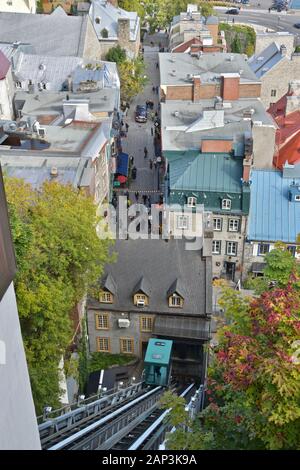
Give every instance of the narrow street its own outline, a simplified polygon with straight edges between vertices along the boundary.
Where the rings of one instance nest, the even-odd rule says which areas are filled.
[[[126,117],[122,120],[129,125],[128,133],[126,138],[122,138],[122,150],[135,158],[133,165],[137,170],[137,175],[135,180],[131,180],[129,188],[129,197],[132,202],[135,202],[135,191],[139,192],[139,202],[142,202],[142,196],[146,195],[151,198],[151,203],[158,202],[161,191],[159,180],[160,178],[159,171],[159,165],[154,165],[155,158],[154,137],[155,133],[154,128],[154,123],[149,116],[147,123],[137,123],[135,120],[135,110],[137,105],[145,105],[146,101],[151,100],[154,104],[153,113],[158,112],[159,94],[159,71],[157,67],[159,49],[157,45],[152,46],[144,44],[144,59],[146,66],[145,74],[149,79],[142,93],[135,97],[131,104]],[[146,147],[148,151],[147,159],[144,156],[144,148]],[[157,88],[158,92],[152,90],[153,87]],[[150,169],[150,159],[153,163]]]

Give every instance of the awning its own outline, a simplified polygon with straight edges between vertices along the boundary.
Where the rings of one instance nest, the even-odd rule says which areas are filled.
[[[123,152],[119,154],[117,160],[117,168],[116,173],[120,174],[121,175],[128,176],[128,165],[129,155]]]
[[[261,274],[263,273],[266,266],[266,263],[259,262],[256,262],[252,263],[252,272],[255,273],[261,273]]]
[[[203,318],[194,318],[185,316],[179,317],[169,316],[165,315],[161,315],[156,317],[155,322],[154,333],[161,336],[193,339],[204,340],[209,340],[211,336],[209,331],[210,321]]]
[[[119,175],[117,178],[120,183],[122,184],[126,183],[127,179],[127,177],[123,175]]]

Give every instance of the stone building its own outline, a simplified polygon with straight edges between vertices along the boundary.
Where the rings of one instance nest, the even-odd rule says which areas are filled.
[[[298,53],[291,52],[292,48],[289,43],[286,47],[285,43],[280,43],[281,36],[277,41],[272,43],[263,50],[251,57],[248,62],[249,66],[256,75],[257,79],[261,81],[261,100],[266,108],[267,108],[276,102],[286,93],[290,81],[298,80],[300,75],[300,54]]]
[[[132,240],[117,240],[114,248],[118,254],[117,262],[107,266],[99,290],[99,297],[89,299],[87,306],[88,332],[90,351],[96,352],[133,355],[143,360],[149,338],[154,337],[174,340],[172,359],[172,377],[203,380],[206,366],[206,358],[204,346],[210,339],[210,320],[212,304],[211,267],[211,256],[205,254],[205,249],[193,251],[185,250],[185,240],[156,240],[144,239]]]
[[[101,49],[101,58],[105,59],[107,52],[113,47],[118,45],[123,49],[125,49],[126,53],[129,58],[136,58],[139,52],[140,46],[140,19],[136,12],[129,12],[118,7],[117,5],[117,1],[109,0],[93,0],[90,7],[89,14],[90,19],[98,38]]]

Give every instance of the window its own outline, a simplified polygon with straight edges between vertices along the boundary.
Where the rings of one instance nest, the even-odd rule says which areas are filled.
[[[239,230],[239,220],[237,219],[229,219],[228,226],[228,231],[231,232],[238,232]]]
[[[197,198],[195,197],[188,197],[187,200],[187,206],[190,207],[195,207],[197,203]]]
[[[100,302],[103,303],[113,303],[113,296],[110,292],[104,291],[100,293]]]
[[[100,24],[101,18],[100,17],[96,17],[95,19],[95,23],[98,24]]]
[[[258,255],[261,256],[265,255],[265,254],[269,253],[270,245],[266,243],[260,243],[258,246]]]
[[[97,343],[97,351],[100,352],[110,352],[110,339],[108,338],[97,337],[96,341]]]
[[[295,201],[300,201],[300,195],[295,195]]]
[[[145,305],[148,305],[148,297],[144,294],[135,294],[134,297],[134,304],[137,305],[139,301],[140,302],[144,302]]]
[[[16,81],[15,84],[16,88],[22,88],[22,84],[21,81]]]
[[[131,338],[120,338],[120,352],[126,354],[133,354],[134,352],[134,340]]]
[[[296,249],[297,247],[292,245],[288,245],[290,246],[287,246],[287,250],[290,252],[293,257],[295,257],[297,251]]]
[[[271,92],[271,97],[276,97],[276,92],[277,94],[276,89],[272,89]]]
[[[212,254],[221,254],[221,241],[219,240],[213,240],[212,243]]]
[[[229,255],[236,256],[237,252],[237,242],[232,242],[230,241],[226,243],[226,254]]]
[[[188,216],[177,216],[177,229],[188,229],[189,227],[189,220]]]
[[[96,314],[95,317],[96,329],[102,329],[106,330],[109,329],[109,315],[108,313],[104,313],[102,314]]]
[[[222,218],[214,218],[213,221],[213,227],[215,231],[221,231],[222,229]]]
[[[183,305],[183,301],[182,297],[177,294],[173,294],[173,295],[169,297],[169,307],[182,307]]]
[[[231,200],[229,199],[222,199],[222,209],[226,210],[230,210],[231,208]]]
[[[101,32],[102,39],[103,38],[108,38],[108,30],[105,28],[103,28]]]
[[[141,332],[152,332],[153,328],[153,318],[151,317],[141,317],[140,320],[140,328]]]

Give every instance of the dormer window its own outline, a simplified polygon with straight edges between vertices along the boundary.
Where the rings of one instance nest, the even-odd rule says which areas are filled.
[[[105,291],[101,291],[100,294],[100,299],[99,299],[101,303],[113,303],[113,294],[111,292]]]
[[[100,17],[96,17],[95,19],[95,23],[98,24],[100,24],[101,20],[101,18]]]
[[[300,201],[300,195],[298,194],[299,195],[295,195],[295,201],[298,202]]]
[[[222,199],[222,209],[225,210],[230,210],[231,208],[231,200],[229,199]]]
[[[179,295],[175,293],[169,297],[169,307],[172,307],[179,308],[183,307],[183,298]]]
[[[101,34],[102,38],[108,38],[108,30],[105,28],[104,27],[101,31]]]
[[[148,296],[142,293],[138,293],[134,295],[134,305],[135,305],[139,307],[147,306],[149,303],[149,301]]]
[[[196,207],[197,202],[197,198],[195,197],[188,197],[187,200],[187,206],[190,207]]]

